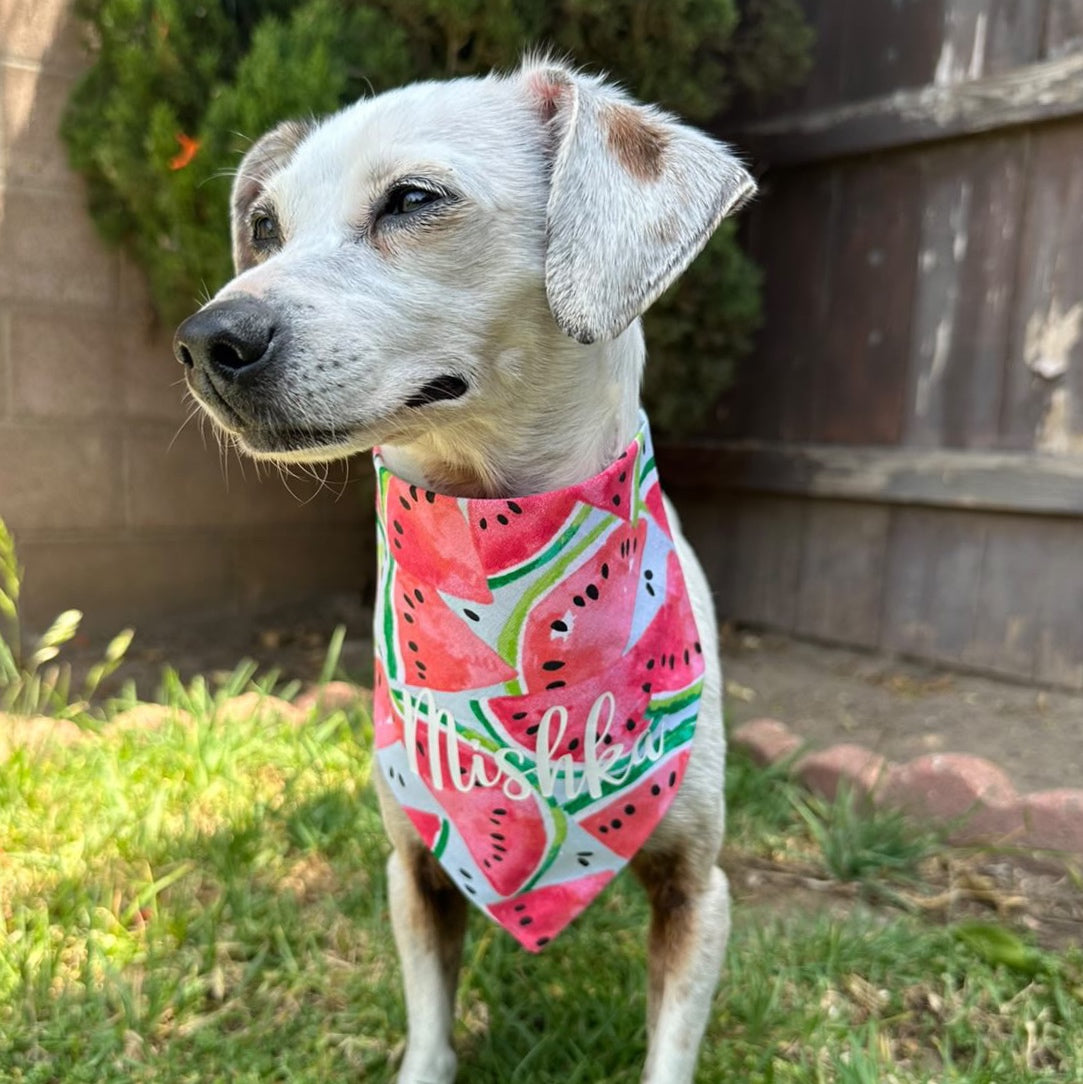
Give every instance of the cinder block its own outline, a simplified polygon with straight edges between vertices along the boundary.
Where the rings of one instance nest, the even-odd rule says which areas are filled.
[[[170,333],[151,317],[148,311],[121,313],[117,325],[117,363],[119,374],[119,394],[127,417],[167,422],[179,428],[187,415],[189,402],[184,389],[182,367],[173,359]]]
[[[83,203],[81,192],[31,192],[10,189],[0,193],[0,298],[35,301],[45,301],[112,309],[116,296],[116,257],[97,235]]]
[[[38,62],[52,69],[77,72],[86,65],[86,56],[77,22],[70,14],[70,0],[0,0],[0,55]]]
[[[15,308],[11,316],[12,409],[17,417],[65,418],[116,415],[121,411],[116,324],[112,317],[82,316],[60,307],[48,310]]]
[[[123,508],[121,499],[122,471],[120,442],[110,429],[85,426],[39,426],[6,424],[0,427],[0,513],[13,529],[83,529],[111,526],[120,522]]]
[[[231,599],[232,584],[229,572],[229,548],[222,535],[212,532],[178,532],[174,534],[126,535],[119,531],[57,539],[16,537],[25,571],[24,603],[31,627],[40,628],[61,610],[74,607],[83,611],[86,631],[108,634],[133,623],[138,631],[140,622],[169,614],[206,607],[222,608]]]
[[[0,128],[5,143],[6,183],[52,187],[77,187],[77,180],[68,165],[67,153],[59,134],[59,125],[73,81],[71,77],[5,62],[1,73]]]
[[[10,330],[11,314],[4,306],[0,306],[0,425],[10,416],[11,396],[10,389],[12,378],[11,343]]]

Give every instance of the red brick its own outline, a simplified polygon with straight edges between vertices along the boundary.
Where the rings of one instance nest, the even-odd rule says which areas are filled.
[[[1061,851],[1083,856],[1083,790],[1071,788],[1062,788],[1025,795],[1022,804],[1022,814],[1026,831],[1022,838],[1023,844],[1034,848]]]
[[[371,705],[372,691],[346,681],[331,681],[323,685],[312,685],[294,699],[294,707],[306,713],[315,713],[319,718],[340,710],[350,710],[360,705],[367,710]]]
[[[12,530],[47,528],[84,529],[119,524],[122,513],[120,442],[113,433],[84,426],[40,426],[0,425],[0,509]]]
[[[731,743],[745,750],[754,761],[762,765],[768,765],[784,759],[794,754],[804,743],[782,723],[772,719],[762,718],[750,721],[731,733],[730,738]]]
[[[0,71],[0,127],[5,143],[6,159],[5,166],[7,183],[51,187],[77,186],[76,178],[68,164],[67,153],[59,134],[59,125],[74,80],[66,76],[8,63]]]
[[[0,192],[0,296],[18,300],[45,301],[112,309],[116,296],[116,257],[96,234],[84,205],[81,192],[30,192],[10,189]]]
[[[794,773],[803,785],[814,792],[830,800],[835,798],[841,785],[846,785],[855,795],[866,796],[872,793],[884,778],[888,763],[884,757],[861,746],[853,744],[839,744],[803,757],[795,764]]]
[[[883,783],[873,796],[879,804],[901,809],[915,816],[948,823],[951,827],[950,838],[958,842],[1009,837],[1017,837],[1022,828],[1021,808],[1018,796],[1009,778],[999,767],[984,758],[963,754],[931,754],[890,769]]]
[[[68,720],[60,720],[43,716],[28,716],[0,713],[0,760],[8,758],[18,749],[31,756],[39,755],[51,746],[70,745],[82,740],[87,734],[76,724]]]
[[[105,317],[84,317],[64,311],[24,311],[16,308],[11,317],[12,404],[15,415],[57,418],[117,414],[121,407],[117,359],[117,340],[115,320]]]

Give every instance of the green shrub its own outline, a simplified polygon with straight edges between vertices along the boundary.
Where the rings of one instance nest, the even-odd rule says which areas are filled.
[[[105,237],[129,250],[147,274],[158,313],[169,324],[181,319],[230,277],[227,213],[230,175],[249,142],[281,119],[328,112],[357,97],[419,78],[478,73],[513,66],[526,46],[541,45],[569,55],[585,67],[607,71],[643,100],[658,102],[698,124],[710,125],[736,94],[758,99],[804,77],[810,37],[795,0],[556,0],[200,0],[77,0],[77,10],[88,30],[95,62],[73,90],[62,128],[73,164],[87,179],[91,211]],[[684,433],[701,425],[740,357],[747,353],[760,313],[758,273],[735,243],[733,228],[722,229],[682,281],[651,310],[647,333],[652,362],[647,392],[658,430]]]

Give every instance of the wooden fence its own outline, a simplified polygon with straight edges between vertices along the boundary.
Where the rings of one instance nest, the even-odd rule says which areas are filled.
[[[713,575],[722,616],[821,639],[902,653],[1044,683],[1083,688],[1083,0],[806,0],[819,39],[809,84],[772,114],[735,118],[725,132],[762,170],[762,192],[748,223],[753,251],[766,270],[765,324],[756,353],[722,407],[718,444],[683,452],[667,476]],[[704,501],[677,492],[685,482],[710,490]]]

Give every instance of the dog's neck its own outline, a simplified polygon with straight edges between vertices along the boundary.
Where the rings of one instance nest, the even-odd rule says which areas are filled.
[[[615,459],[635,435],[639,419],[639,386],[644,357],[642,332],[638,320],[617,339],[584,346],[564,337],[548,344],[543,357],[508,350],[497,365],[504,392],[497,408],[477,417],[469,412],[459,424],[442,426],[411,442],[383,444],[381,453],[388,468],[401,479],[451,495],[469,497],[524,496],[565,487],[592,477]]]

